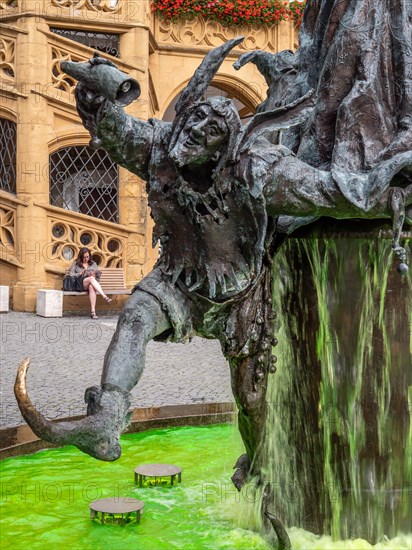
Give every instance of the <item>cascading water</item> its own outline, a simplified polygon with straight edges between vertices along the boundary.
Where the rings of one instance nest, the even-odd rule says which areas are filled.
[[[391,241],[363,239],[313,239],[289,240],[275,259],[274,272],[274,306],[278,316],[277,372],[270,379],[267,395],[266,433],[256,459],[261,468],[264,493],[263,505],[277,514],[287,526],[297,526],[318,534],[330,534],[335,539],[363,538],[372,543],[411,531],[412,450],[410,413],[412,352],[412,297],[410,277],[401,277],[391,263]]]

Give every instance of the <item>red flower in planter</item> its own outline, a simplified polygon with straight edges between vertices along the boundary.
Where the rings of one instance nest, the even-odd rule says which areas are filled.
[[[299,26],[305,3],[305,2],[294,1],[289,3],[287,0],[207,0],[153,0],[152,7],[152,11],[160,14],[163,18],[172,20],[189,18],[195,15],[201,15],[206,18],[218,20],[228,26],[239,26],[247,24],[255,25],[264,23],[275,24],[283,20],[292,20]]]
[[[292,19],[298,27],[300,26],[306,4],[306,0],[301,1],[297,0],[293,0],[295,1],[290,2],[289,7],[288,7],[290,15],[290,19]]]

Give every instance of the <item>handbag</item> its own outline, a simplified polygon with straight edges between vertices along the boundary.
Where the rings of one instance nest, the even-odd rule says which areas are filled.
[[[83,277],[77,277],[69,275],[66,275],[63,279],[63,291],[74,292],[82,292],[84,291],[83,284]]]

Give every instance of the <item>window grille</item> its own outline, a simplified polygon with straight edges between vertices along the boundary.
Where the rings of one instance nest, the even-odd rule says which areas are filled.
[[[11,193],[16,194],[16,132],[17,128],[16,123],[0,117],[0,141],[1,145],[0,150],[0,187],[1,189]]]
[[[106,152],[99,150],[95,151],[85,146],[63,148],[50,155],[50,204],[56,206],[112,222],[118,222],[118,169],[116,164],[112,162]]]
[[[119,44],[119,34],[87,31],[52,27],[50,31],[56,34],[75,41],[91,48],[115,57],[120,57]]]

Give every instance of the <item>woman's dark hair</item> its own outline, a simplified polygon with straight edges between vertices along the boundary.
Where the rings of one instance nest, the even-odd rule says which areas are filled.
[[[88,253],[89,255],[89,263],[91,263],[93,261],[91,251],[86,247],[84,247],[79,250],[78,256],[76,261],[77,265],[79,265],[83,264],[83,261],[84,255]]]

